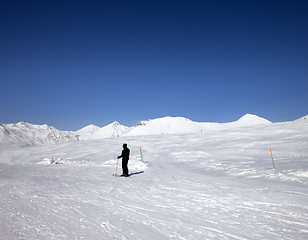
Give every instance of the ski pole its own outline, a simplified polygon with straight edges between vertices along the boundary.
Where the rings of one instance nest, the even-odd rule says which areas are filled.
[[[117,175],[118,164],[119,158],[117,158],[116,173],[114,174]]]

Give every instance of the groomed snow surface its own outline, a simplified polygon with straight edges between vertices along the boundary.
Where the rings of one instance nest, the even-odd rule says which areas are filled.
[[[306,120],[292,122],[234,126],[188,133],[125,136],[77,141],[58,144],[45,144],[26,146],[0,144],[0,239],[109,239],[156,240],[167,239],[308,239],[308,124]],[[131,158],[129,162],[130,177],[126,178],[111,176],[115,173],[121,174],[120,159],[117,167],[117,157],[121,152],[124,141],[131,150]],[[272,151],[276,170],[273,168],[270,147]],[[143,152],[143,163],[140,154],[140,145]],[[92,127],[91,131],[95,132],[99,129]]]

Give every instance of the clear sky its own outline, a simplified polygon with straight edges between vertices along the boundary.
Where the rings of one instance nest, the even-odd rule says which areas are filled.
[[[62,130],[77,130],[89,124],[104,126],[114,121],[129,126],[136,125],[139,121],[166,116],[183,116],[195,121],[224,122],[234,121],[249,112],[274,122],[294,120],[308,114],[308,1],[286,0],[200,0],[151,0],[69,1],[0,0],[0,77],[1,83],[0,106],[0,123],[10,123],[24,121],[36,124],[48,124]]]

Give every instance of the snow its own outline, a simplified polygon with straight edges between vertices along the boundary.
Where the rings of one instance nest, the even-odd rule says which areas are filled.
[[[89,125],[77,131],[78,134],[92,134],[96,132],[96,131],[100,129],[99,127],[92,124]]]
[[[45,125],[47,124],[41,125],[36,125],[24,122],[20,122],[15,124],[0,124],[0,144],[7,144],[5,145],[13,144],[28,145],[41,144],[60,143],[74,141],[78,141],[78,139],[73,132],[65,131],[61,131],[51,126]]]
[[[152,120],[144,121],[141,122],[126,135],[128,135],[132,136],[143,135],[166,134],[174,134],[189,133],[196,132],[196,131],[200,132],[201,128],[200,127],[199,128],[197,123],[191,121],[191,120],[181,117],[165,117],[156,119]]]
[[[25,122],[21,122],[14,124],[0,124],[0,143],[5,144],[33,145],[36,144],[56,144],[65,142],[85,140],[109,138],[124,136],[156,135],[161,134],[174,134],[199,133],[203,131],[228,129],[231,127],[239,127],[263,124],[270,124],[271,122],[263,118],[251,114],[247,114],[237,121],[229,123],[202,123],[194,122],[186,118],[180,117],[166,117],[145,121],[141,121],[137,126],[129,127],[122,125],[116,121],[103,127],[99,127],[91,124],[75,132],[71,131],[61,131],[51,126],[45,125],[35,125]]]
[[[139,128],[154,134],[131,133],[136,128],[123,130],[123,134],[118,137],[112,133],[111,137],[68,142],[58,144],[14,145],[0,144],[0,239],[150,239],[308,239],[308,122],[298,121],[279,123],[268,123],[261,119],[259,124],[248,124],[237,126],[231,123],[220,124],[210,123],[194,123],[186,118],[168,118],[146,121]],[[128,167],[132,176],[128,178],[114,177],[114,173],[121,173],[121,161],[116,158],[121,152],[124,141],[132,151]],[[271,147],[276,169],[274,171],[269,148]],[[182,131],[178,133],[172,122],[177,122]],[[140,156],[140,145],[142,149],[144,162]],[[111,124],[110,129],[121,126]],[[204,125],[201,132],[199,126]],[[244,120],[249,120],[249,114]],[[170,125],[164,128],[165,123]]]
[[[302,123],[306,122],[307,124],[308,120],[308,115],[305,116],[294,121],[298,122],[302,122]]]
[[[252,114],[246,114],[238,120],[232,123],[229,123],[229,125],[243,126],[247,126],[263,124],[267,124],[271,123],[271,122],[265,119]]]
[[[127,132],[130,128],[122,125],[115,121],[115,122],[101,128],[97,127],[93,125],[90,125],[77,131],[76,133],[79,135],[81,140],[97,139],[106,138],[118,137],[122,135]]]
[[[241,127],[246,126],[263,124],[267,124],[271,123],[271,122],[263,118],[258,117],[257,115],[247,114],[235,122],[227,123],[218,123],[200,122],[202,123],[195,122],[183,117],[165,117],[152,120],[144,121],[140,122],[136,127],[130,129],[130,130],[126,135],[132,136],[145,135],[168,134],[200,133],[204,131],[217,130],[228,129],[231,127]]]

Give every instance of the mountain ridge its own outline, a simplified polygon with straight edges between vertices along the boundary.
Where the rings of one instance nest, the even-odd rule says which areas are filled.
[[[22,122],[6,124],[0,123],[0,144],[22,144],[26,145],[41,144],[54,144],[75,141],[96,139],[111,138],[125,136],[151,135],[164,134],[176,134],[197,133],[209,131],[213,131],[226,130],[230,128],[245,127],[272,123],[268,120],[253,114],[246,114],[234,122],[223,123],[207,122],[196,122],[184,117],[173,117],[169,116],[141,121],[136,126],[130,127],[122,125],[119,122],[115,121],[103,127],[99,127],[92,124],[86,126],[76,131],[61,131],[51,126],[45,124],[41,125],[36,125],[21,121]],[[293,121],[299,123],[307,123],[308,115]]]
[[[21,122],[10,124],[0,124],[0,144],[12,144],[29,145],[42,144],[61,143],[75,141],[79,141],[78,136],[74,132],[66,131],[61,131],[53,127],[46,124],[40,125],[36,125],[22,121]]]

